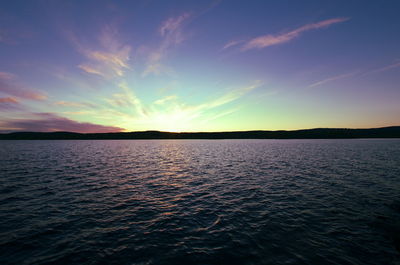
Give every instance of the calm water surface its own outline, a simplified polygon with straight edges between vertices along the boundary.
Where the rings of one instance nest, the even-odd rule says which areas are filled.
[[[251,264],[400,264],[400,140],[377,140],[228,140],[80,141],[0,141],[0,264]]]

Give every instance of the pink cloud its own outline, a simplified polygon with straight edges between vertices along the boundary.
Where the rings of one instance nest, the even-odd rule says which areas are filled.
[[[17,104],[20,102],[16,99],[11,97],[7,97],[3,98],[0,98],[0,103],[8,103]]]
[[[0,72],[0,80],[10,80],[15,78],[17,77],[13,74],[6,72]]]
[[[95,108],[96,106],[94,104],[88,103],[75,102],[65,101],[59,101],[54,103],[56,105],[66,107],[70,107],[75,108],[73,107],[80,108]]]
[[[25,99],[34,100],[43,100],[47,99],[47,97],[44,93],[27,88],[23,87],[23,86],[16,82],[16,76],[10,73],[2,72],[0,72],[0,92],[3,93],[16,97]]]
[[[4,111],[15,110],[20,110],[21,108],[19,104],[19,102],[16,98],[10,97],[3,97],[5,98],[0,98],[0,110]]]
[[[327,27],[333,24],[340,23],[349,20],[349,18],[334,18],[314,23],[308,24],[286,33],[274,35],[270,34],[265,35],[254,38],[246,42],[241,48],[242,51],[253,49],[259,49],[288,42],[300,36],[304,32],[315,29],[319,29]],[[226,48],[236,45],[237,43],[231,41],[223,47]]]
[[[32,118],[28,119],[12,119],[0,121],[0,127],[2,130],[19,131],[34,131],[41,132],[62,131],[66,131],[84,133],[95,133],[118,132],[125,130],[119,127],[111,126],[107,126],[96,124],[84,122],[80,122],[65,118],[53,113],[35,113]]]

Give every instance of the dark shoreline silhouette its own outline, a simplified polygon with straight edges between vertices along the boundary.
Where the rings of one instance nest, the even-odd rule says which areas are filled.
[[[380,128],[362,129],[332,128],[323,128],[287,131],[283,130],[275,131],[266,131],[262,130],[250,131],[214,132],[185,132],[179,133],[155,131],[123,132],[111,133],[85,133],[63,132],[17,132],[0,134],[0,140],[74,140],[119,139],[335,139],[358,138],[400,138],[400,126],[393,126]]]

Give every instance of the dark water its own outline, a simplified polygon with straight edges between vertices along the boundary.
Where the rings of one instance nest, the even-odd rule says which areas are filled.
[[[255,140],[107,141],[0,141],[0,264],[267,264],[400,264],[400,140]]]

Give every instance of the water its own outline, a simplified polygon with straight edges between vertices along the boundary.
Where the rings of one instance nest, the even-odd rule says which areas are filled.
[[[268,264],[400,264],[400,140],[237,140],[71,141],[0,141],[0,264]]]

